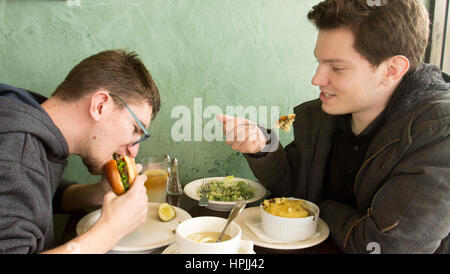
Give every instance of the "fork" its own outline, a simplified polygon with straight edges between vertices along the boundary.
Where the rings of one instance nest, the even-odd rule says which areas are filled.
[[[208,206],[208,195],[210,191],[209,184],[208,184],[205,179],[203,182],[200,190],[201,198],[199,202],[199,206]]]

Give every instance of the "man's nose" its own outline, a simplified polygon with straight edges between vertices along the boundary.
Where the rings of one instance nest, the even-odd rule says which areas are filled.
[[[316,71],[316,72],[311,81],[312,85],[317,86],[327,86],[329,81],[327,77],[325,72],[324,72],[320,66],[319,66]]]
[[[141,144],[137,144],[133,146],[134,145],[131,145],[131,144],[127,146],[127,152],[128,156],[132,158],[136,158],[137,154],[138,154],[139,146]]]

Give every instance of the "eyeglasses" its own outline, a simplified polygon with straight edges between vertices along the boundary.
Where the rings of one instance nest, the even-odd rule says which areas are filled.
[[[133,146],[151,137],[150,133],[148,132],[140,121],[130,108],[120,96],[113,94],[109,94],[119,99],[124,105],[131,114],[141,129],[144,133],[144,135],[138,140],[131,145]]]

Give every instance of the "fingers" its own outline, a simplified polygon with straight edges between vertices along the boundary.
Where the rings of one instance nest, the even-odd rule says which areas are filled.
[[[253,141],[257,139],[251,139],[253,136],[255,132],[256,133],[259,128],[256,124],[246,120],[244,121],[237,121],[227,122],[224,127],[223,130],[225,134],[226,138],[226,141],[242,141],[249,140]]]
[[[127,218],[129,218],[127,225],[130,232],[137,228],[145,222],[148,209],[148,198],[146,193],[146,189],[144,185],[147,178],[147,175],[139,175],[135,180],[131,188],[123,195],[119,197],[122,199],[123,204],[120,208],[127,211]]]
[[[112,189],[111,185],[110,185],[108,180],[105,175],[105,173],[103,173],[102,176],[100,183],[102,189],[104,193],[105,194],[110,191],[112,191]]]
[[[133,187],[129,190],[130,194],[130,195],[134,196],[137,207],[141,213],[140,215],[141,225],[145,220],[148,209],[148,197],[146,192],[147,192],[144,184],[147,180],[147,176],[145,175],[139,175],[135,180],[136,187],[133,183]]]
[[[231,130],[226,133],[226,143],[230,145],[232,145],[234,141],[235,142],[253,142],[262,140],[263,135],[262,134],[260,129],[257,125],[253,124],[239,124],[241,125]]]
[[[128,192],[132,192],[130,193],[136,192],[140,192],[145,191],[145,186],[144,186],[146,179],[147,181],[147,177],[144,173],[143,175],[138,175],[135,179],[132,186],[131,187]]]
[[[242,125],[237,128],[236,141],[247,141],[251,142],[258,141],[258,138],[260,138],[259,134],[258,134],[260,130],[258,126],[254,124],[240,124]]]
[[[140,174],[141,173],[143,168],[141,164],[137,163],[136,162],[136,166],[138,174]]]
[[[224,129],[224,133],[226,133],[233,130],[237,128],[241,125],[246,124],[252,124],[252,125],[256,124],[244,118],[235,117],[221,114],[217,114],[216,117],[216,119],[224,124],[223,131]]]
[[[226,135],[227,134],[231,131],[233,131],[237,124],[237,118],[235,117],[230,116],[221,114],[217,114],[216,116],[217,120],[218,120],[223,123],[223,131]]]
[[[242,153],[256,153],[260,151],[265,147],[266,141],[264,135],[261,130],[256,123],[250,121],[246,119],[221,114],[217,114],[215,118],[224,124],[223,131],[225,135],[225,139],[226,143],[232,147],[232,149],[238,151]]]
[[[231,116],[225,115],[219,113],[216,115],[216,119],[221,122],[224,123],[225,123],[229,120],[232,120],[236,118]]]
[[[107,204],[111,202],[111,201],[117,197],[117,196],[114,192],[110,190],[111,191],[106,192],[106,195],[105,193],[103,200],[104,198],[103,204]]]
[[[226,115],[224,115],[219,113],[216,115],[216,119],[222,123],[225,123],[226,121]]]
[[[238,151],[242,153],[256,153],[260,151],[265,147],[266,143],[266,139],[260,128],[256,125],[252,124],[247,124],[241,126],[237,128],[236,132],[231,132],[227,134],[227,138],[226,143],[232,147],[232,149]]]

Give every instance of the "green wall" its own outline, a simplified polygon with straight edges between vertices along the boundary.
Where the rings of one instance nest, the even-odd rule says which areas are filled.
[[[193,114],[194,98],[202,98],[203,109],[214,104],[224,111],[226,106],[279,106],[281,113],[290,112],[295,105],[317,97],[317,90],[310,85],[315,66],[313,55],[316,31],[306,18],[307,11],[318,1],[278,0],[97,0],[80,0],[80,6],[70,5],[65,1],[14,0],[0,1],[0,82],[26,88],[48,96],[65,77],[72,67],[84,58],[103,50],[121,48],[136,51],[149,69],[159,88],[162,99],[162,110],[150,127],[153,138],[141,145],[137,159],[156,154],[168,154],[179,159],[181,177],[183,184],[195,179],[208,176],[224,176],[229,174],[249,178],[254,178],[243,156],[233,151],[223,142],[208,142],[204,141],[176,142],[171,139],[171,128],[178,119],[171,118],[172,109],[177,106],[187,106]],[[71,156],[64,178],[85,182],[94,182],[99,178],[91,176],[78,157]],[[280,133],[282,142],[286,144],[293,139],[292,134]],[[211,119],[203,119],[204,124],[208,123]]]
[[[150,127],[153,138],[141,145],[138,160],[150,155],[168,154],[179,159],[182,184],[205,176],[222,176],[231,174],[248,178],[254,178],[243,156],[231,150],[225,143],[200,141],[176,142],[171,138],[171,128],[178,119],[171,118],[171,111],[178,106],[188,106],[193,114],[194,98],[202,98],[203,109],[215,104],[225,112],[225,106],[278,106],[282,113],[290,112],[295,105],[317,97],[318,92],[310,83],[316,65],[313,57],[316,29],[306,20],[306,14],[318,0],[132,0],[79,0],[80,5],[69,5],[68,1],[76,4],[78,0],[0,0],[0,82],[6,83],[29,89],[48,96],[65,77],[72,67],[84,58],[103,50],[121,48],[136,51],[150,70],[160,90],[162,99],[162,110]],[[90,175],[77,156],[72,156],[64,176],[68,179],[83,182],[94,182],[99,178]],[[280,132],[281,141],[285,145],[293,139],[292,134]],[[203,119],[204,125],[212,119]]]
[[[150,70],[160,90],[162,99],[162,110],[150,127],[152,139],[142,144],[137,160],[149,155],[168,154],[179,158],[182,184],[201,177],[233,175],[249,178],[254,178],[244,158],[222,142],[208,142],[204,141],[176,142],[171,139],[171,128],[178,119],[171,118],[171,111],[178,106],[188,106],[193,114],[194,98],[202,98],[203,108],[217,104],[225,113],[225,106],[264,107],[278,106],[281,113],[290,112],[295,105],[317,97],[318,92],[310,83],[316,66],[313,56],[316,33],[315,29],[306,19],[307,11],[320,0],[125,0],[80,0],[80,6],[69,6],[65,0],[0,0],[0,82],[26,88],[48,96],[79,61],[102,50],[121,48],[136,51]],[[89,174],[78,157],[72,156],[63,177],[85,183],[100,179]],[[67,217],[58,215],[55,220],[56,239],[60,239]],[[288,144],[293,138],[291,134],[280,132],[281,144]],[[204,124],[212,119],[203,119]]]

